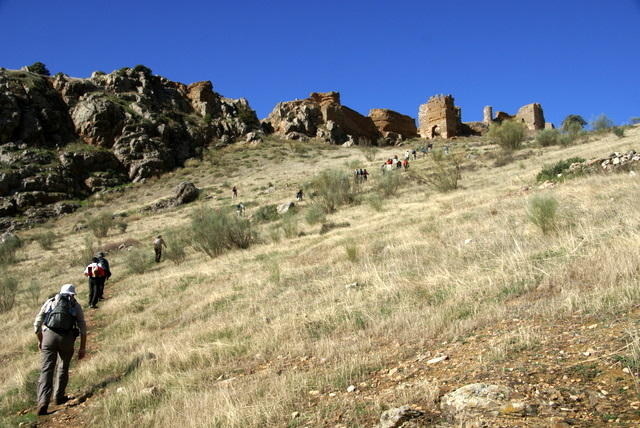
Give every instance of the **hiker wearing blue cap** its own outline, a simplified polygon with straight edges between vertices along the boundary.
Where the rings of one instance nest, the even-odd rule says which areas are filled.
[[[74,352],[74,345],[77,335],[81,337],[80,347],[78,351],[78,359],[82,359],[85,355],[87,332],[82,308],[75,298],[76,293],[75,286],[71,284],[64,284],[59,293],[44,303],[35,319],[34,328],[42,358],[42,365],[41,372],[38,382],[38,415],[48,415],[48,408],[53,390],[53,379],[58,357],[60,358],[57,374],[57,387],[55,393],[55,404],[60,405],[68,401],[65,391],[68,381],[70,362]]]

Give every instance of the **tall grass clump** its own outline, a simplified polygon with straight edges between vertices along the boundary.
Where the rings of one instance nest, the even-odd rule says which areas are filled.
[[[39,244],[42,249],[47,250],[51,250],[56,239],[56,235],[52,231],[48,231],[33,236],[33,240]]]
[[[312,225],[325,222],[326,218],[326,214],[324,210],[320,205],[316,204],[312,204],[305,210],[305,219],[308,224]]]
[[[420,182],[424,183],[440,192],[447,192],[452,191],[458,188],[459,181],[461,178],[461,172],[462,158],[459,154],[445,155],[441,152],[434,152],[429,162],[428,169],[429,173],[418,173],[412,172],[412,175]]]
[[[491,126],[489,130],[488,136],[505,151],[513,151],[521,148],[526,134],[526,128],[524,124],[518,121],[508,120],[501,123],[497,123]]]
[[[612,128],[612,133],[618,137],[619,138],[623,138],[625,134],[624,128],[619,126],[616,126]]]
[[[184,228],[171,230],[164,233],[164,239],[167,246],[163,252],[163,257],[177,265],[181,264],[186,258],[186,247],[190,246],[191,242],[189,235],[189,231]]]
[[[322,172],[313,178],[310,184],[312,199],[327,213],[334,212],[339,206],[353,203],[356,199],[357,189],[351,176],[345,172],[336,170],[328,170]]]
[[[95,237],[100,238],[106,237],[109,231],[115,224],[112,213],[108,212],[103,212],[91,218],[87,222],[87,226],[91,231]]]
[[[15,303],[15,298],[18,286],[18,280],[15,278],[10,276],[5,272],[0,272],[0,313],[8,312],[12,309]]]
[[[259,207],[252,216],[253,219],[258,222],[264,223],[272,221],[278,218],[277,208],[276,204],[271,204]]]
[[[298,218],[294,215],[285,215],[281,222],[280,227],[285,237],[289,239],[293,238],[298,236]]]
[[[86,266],[96,254],[97,248],[89,236],[85,236],[82,246],[72,255],[71,260],[71,266]]]
[[[557,219],[558,201],[551,195],[536,195],[530,199],[527,209],[527,217],[533,224],[539,227],[543,234],[547,234],[555,229],[557,225]]]
[[[16,262],[16,255],[17,251],[22,245],[22,241],[15,235],[11,234],[9,235],[5,235],[0,243],[0,266]]]
[[[242,218],[225,211],[214,211],[204,208],[200,208],[195,210],[191,216],[190,228],[192,245],[196,250],[201,251],[213,258],[233,248],[245,249],[256,242],[257,238],[248,219]]]
[[[360,146],[360,150],[361,150],[364,156],[367,161],[372,162],[375,160],[377,153],[378,155],[379,149],[375,146],[370,146],[364,145],[366,146]]]
[[[134,249],[127,254],[125,261],[128,271],[132,274],[142,274],[149,270],[153,266],[154,262],[154,256],[152,251],[142,248],[137,248],[139,249]]]
[[[383,175],[379,178],[376,184],[376,189],[378,193],[382,196],[387,198],[396,195],[397,192],[401,184],[402,180],[401,174],[397,173],[397,171],[389,171]]]

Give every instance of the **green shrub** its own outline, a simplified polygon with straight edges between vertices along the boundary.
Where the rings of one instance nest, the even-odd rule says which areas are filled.
[[[558,130],[554,129],[546,129],[539,132],[536,137],[536,143],[542,147],[546,147],[561,144],[562,139],[562,135]]]
[[[308,224],[311,225],[322,223],[326,220],[326,215],[323,209],[320,205],[316,204],[312,204],[305,210],[305,219]]]
[[[44,63],[38,61],[26,67],[28,71],[46,76],[50,76],[50,72]]]
[[[609,117],[604,114],[600,114],[591,124],[592,129],[597,132],[606,131],[610,130],[614,125],[613,121]]]
[[[239,248],[244,249],[256,242],[257,238],[251,227],[249,220],[228,212],[220,211],[212,211],[206,208],[200,208],[195,210],[191,216],[190,230],[192,245],[196,250],[201,251],[213,258],[232,248]]]
[[[526,135],[526,128],[524,124],[518,121],[508,120],[501,123],[492,124],[489,130],[488,136],[505,151],[511,151],[521,148],[523,142]]]
[[[46,232],[42,233],[32,236],[34,241],[38,242],[42,249],[47,250],[51,250],[56,239],[56,235],[51,230]]]
[[[109,212],[103,212],[91,218],[87,222],[87,226],[91,231],[96,238],[102,238],[107,236],[110,229],[114,226],[115,222],[113,218],[113,214]]]
[[[613,127],[612,131],[614,135],[615,135],[620,138],[624,137],[624,129],[625,128],[616,126],[617,127]]]
[[[0,266],[16,262],[16,253],[18,249],[22,246],[22,242],[18,236],[14,235],[8,235],[4,237],[4,241],[0,242]]]
[[[149,270],[154,264],[154,255],[152,251],[145,248],[137,248],[130,251],[127,255],[125,261],[129,273],[134,274],[142,274]]]
[[[270,205],[261,206],[252,216],[253,219],[258,222],[263,223],[274,221],[278,218],[277,205],[275,204],[268,204]]]
[[[376,184],[376,189],[379,194],[384,197],[388,197],[395,196],[401,184],[402,180],[401,174],[396,171],[388,171],[381,176],[378,180]]]
[[[15,278],[7,275],[6,272],[0,272],[0,313],[8,312],[12,309],[15,303],[15,298],[18,286],[18,280]]]
[[[322,172],[313,178],[310,185],[312,192],[312,197],[317,204],[327,213],[334,212],[339,206],[354,203],[356,199],[357,189],[350,174],[340,171],[332,170]]]
[[[115,224],[115,225],[121,233],[125,233],[128,227],[128,224],[124,221],[120,221]]]
[[[527,214],[528,219],[534,224],[539,227],[545,235],[556,228],[557,223],[556,219],[557,215],[558,203],[554,197],[550,195],[536,195],[531,198],[528,205]]]
[[[558,181],[565,178],[569,177],[568,170],[571,165],[575,163],[581,163],[585,161],[585,159],[576,157],[562,160],[553,165],[543,167],[543,169],[537,174],[536,179],[537,182],[554,181]]]
[[[191,243],[188,230],[181,228],[182,229],[171,230],[164,233],[164,239],[167,246],[163,252],[163,257],[177,265],[181,264],[186,258],[186,252],[185,250]]]

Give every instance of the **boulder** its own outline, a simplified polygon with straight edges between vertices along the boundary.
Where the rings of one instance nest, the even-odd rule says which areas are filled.
[[[501,415],[524,416],[527,410],[526,404],[516,401],[510,401],[514,393],[510,388],[502,386],[480,383],[475,383],[464,386],[443,396],[440,403],[440,407],[443,415],[453,421],[462,422],[468,419],[486,417],[495,417]]]
[[[420,417],[425,413],[421,411],[413,409],[406,405],[405,406],[390,409],[382,413],[378,426],[378,428],[399,428],[407,426],[406,422]]]
[[[102,147],[108,148],[112,147],[116,139],[121,133],[126,118],[124,108],[121,104],[116,102],[105,93],[92,93],[82,97],[71,111],[71,117],[77,132],[86,143]]]
[[[199,194],[199,190],[193,183],[184,181],[180,183],[174,190],[175,196],[174,195],[175,205],[181,205],[192,202],[197,199]]]
[[[281,215],[286,213],[293,209],[295,207],[295,203],[293,202],[288,202],[278,205],[277,210],[278,214],[282,214]]]
[[[369,111],[369,116],[380,133],[383,137],[387,137],[390,132],[401,136],[402,139],[409,139],[418,137],[417,128],[414,119],[410,117],[388,109],[373,109]]]

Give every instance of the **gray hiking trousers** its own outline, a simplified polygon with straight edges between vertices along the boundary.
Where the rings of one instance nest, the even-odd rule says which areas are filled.
[[[43,331],[42,347],[41,352],[42,364],[41,373],[38,382],[38,407],[47,406],[50,402],[53,389],[53,383],[54,373],[56,369],[56,363],[59,357],[58,366],[57,381],[55,397],[58,400],[63,398],[68,381],[69,366],[74,352],[74,347],[75,337],[73,333],[62,335],[47,329]]]

